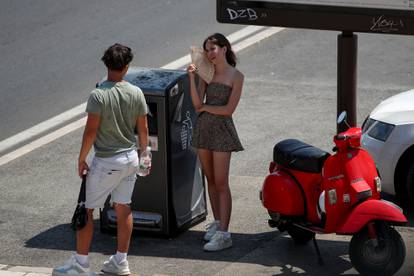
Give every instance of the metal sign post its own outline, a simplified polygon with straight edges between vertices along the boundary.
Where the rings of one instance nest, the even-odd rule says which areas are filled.
[[[351,32],[344,32],[338,35],[338,48],[337,52],[338,56],[337,77],[337,117],[343,110],[347,111],[347,122],[352,126],[356,126],[357,121],[356,114],[356,107],[357,61],[357,36]],[[340,123],[337,127],[337,133],[341,132],[347,129],[346,125]]]
[[[357,37],[353,32],[359,32],[387,34],[414,35],[414,0],[282,0],[263,0],[259,1],[243,0],[217,0],[217,21],[223,23],[287,27],[326,30],[336,30],[342,32],[338,37],[338,58],[337,115],[343,110],[347,110],[350,126],[356,126],[356,90],[357,68]],[[337,132],[342,130],[338,127]]]

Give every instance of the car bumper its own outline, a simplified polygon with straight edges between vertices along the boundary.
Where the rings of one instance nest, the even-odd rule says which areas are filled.
[[[394,179],[394,174],[395,170],[398,160],[400,152],[401,145],[397,144],[389,143],[378,140],[373,138],[369,136],[366,133],[362,135],[361,141],[362,147],[368,151],[374,160],[378,169],[381,178],[382,186],[382,191],[391,195],[395,195]]]

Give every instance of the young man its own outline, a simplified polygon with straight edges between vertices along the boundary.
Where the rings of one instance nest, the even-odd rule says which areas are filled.
[[[129,247],[133,224],[131,210],[129,206],[136,179],[136,172],[138,165],[137,143],[134,132],[135,126],[138,132],[140,149],[146,149],[148,142],[147,107],[143,93],[139,88],[123,80],[133,56],[130,48],[119,44],[115,44],[106,50],[102,59],[108,70],[107,79],[96,89],[92,91],[87,104],[86,111],[88,115],[78,161],[78,172],[81,177],[84,171],[88,171],[86,186],[86,200],[85,204],[88,214],[88,220],[87,225],[76,233],[76,253],[63,266],[54,269],[52,275],[56,276],[71,275],[90,275],[88,255],[93,233],[93,210],[104,206],[106,198],[110,195],[117,215],[117,252],[106,261],[101,271],[118,275],[126,275],[130,274],[128,262],[126,258]],[[93,144],[95,153],[91,166],[87,165],[86,158]]]

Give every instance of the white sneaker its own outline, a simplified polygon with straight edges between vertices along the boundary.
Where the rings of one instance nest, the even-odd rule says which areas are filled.
[[[127,260],[125,260],[120,263],[118,263],[114,255],[112,255],[109,259],[109,260],[104,262],[102,269],[103,272],[118,275],[127,275],[131,274],[130,272],[129,265]]]
[[[206,229],[207,231],[204,236],[204,240],[206,241],[210,241],[211,239],[219,228],[219,221],[214,221],[206,225]]]
[[[76,260],[75,255],[72,255],[65,263],[64,265],[60,267],[54,268],[52,272],[52,276],[66,276],[70,275],[83,276],[87,276],[94,275],[94,273],[91,274],[89,270],[89,266],[85,267],[83,266]]]
[[[232,242],[231,237],[226,238],[223,231],[217,231],[216,232],[208,243],[204,245],[204,250],[207,251],[219,251],[228,248],[232,246]]]

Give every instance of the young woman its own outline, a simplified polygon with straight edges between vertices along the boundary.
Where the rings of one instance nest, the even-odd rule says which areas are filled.
[[[208,227],[204,238],[207,242],[203,249],[207,251],[218,251],[232,246],[231,236],[228,230],[232,206],[232,200],[229,185],[229,175],[231,152],[243,150],[232,119],[232,115],[238,104],[241,94],[244,76],[241,72],[236,69],[236,58],[229,42],[223,34],[215,33],[204,40],[203,47],[207,57],[213,63],[215,70],[213,78],[209,84],[205,83],[200,77],[198,87],[195,82],[196,67],[192,63],[187,69],[190,80],[190,88],[193,105],[199,114],[193,131],[192,144],[197,148],[203,171],[207,179],[209,196],[211,207],[215,220]]]

